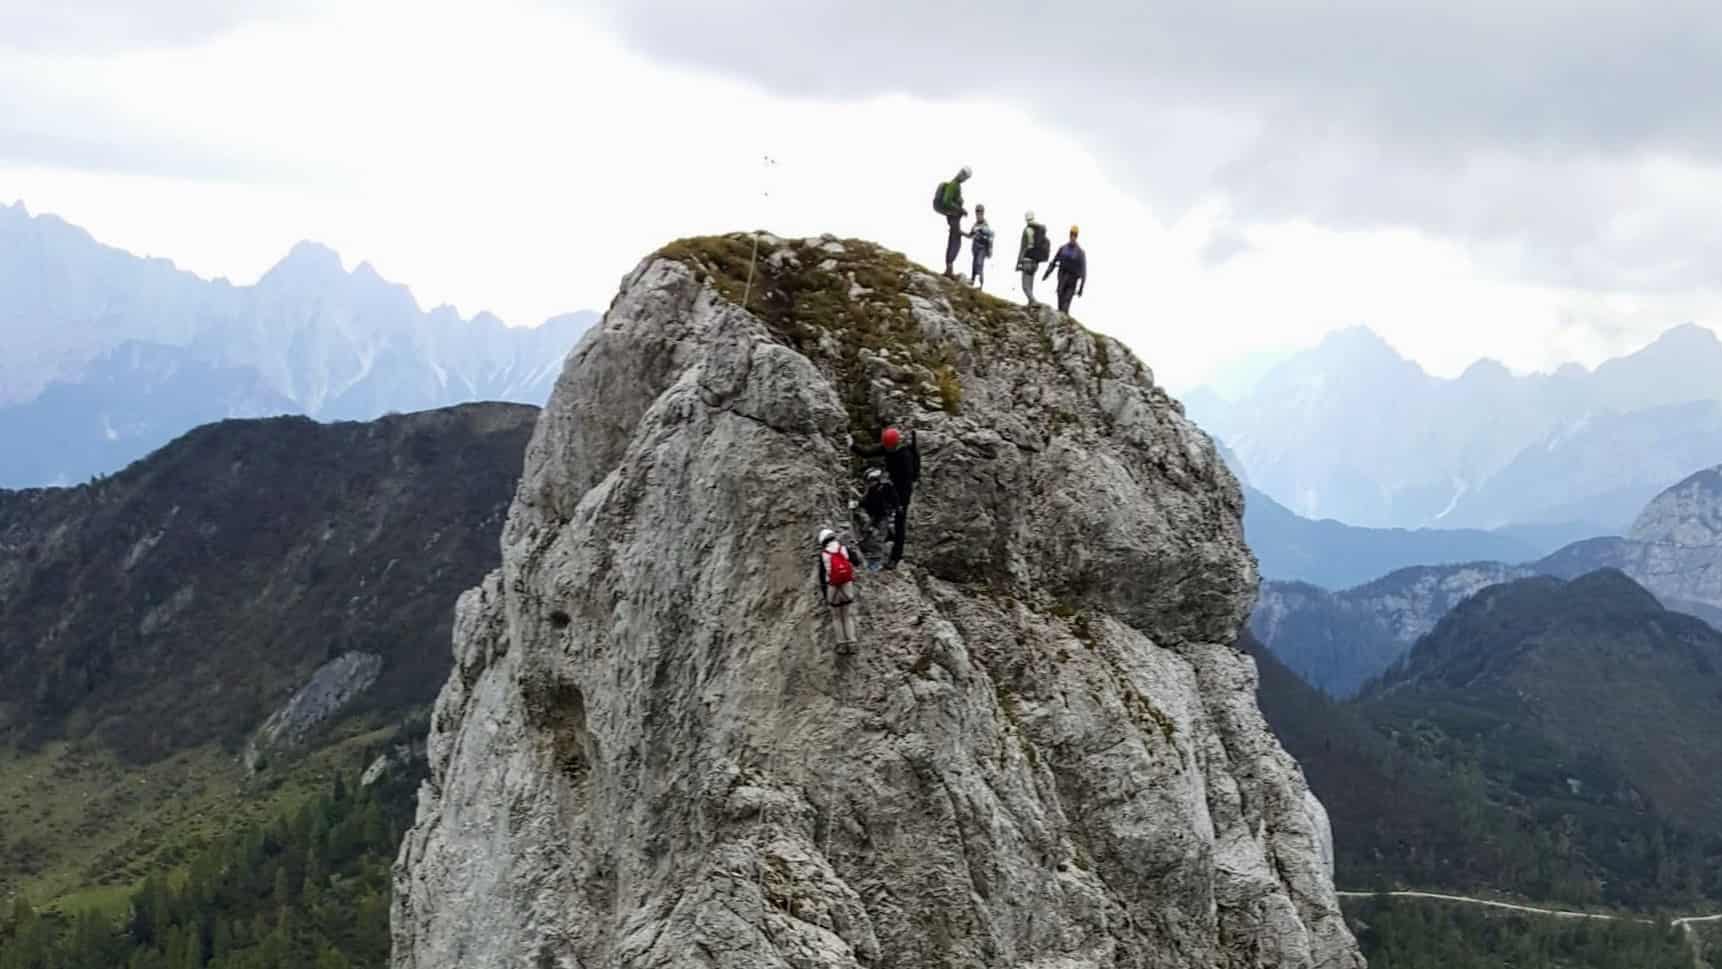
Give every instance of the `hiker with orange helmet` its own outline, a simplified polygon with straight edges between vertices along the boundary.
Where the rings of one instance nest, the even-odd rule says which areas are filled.
[[[883,456],[886,471],[896,492],[898,505],[893,526],[892,549],[884,568],[894,569],[901,559],[906,538],[907,518],[914,487],[920,473],[920,459],[915,431],[910,430],[906,436],[896,426],[886,426],[881,433],[879,447],[851,444],[851,451],[865,458]]]

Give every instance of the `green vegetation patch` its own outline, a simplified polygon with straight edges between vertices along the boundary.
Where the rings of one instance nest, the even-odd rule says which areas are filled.
[[[371,787],[360,787],[352,774],[335,774],[295,807],[221,837],[194,855],[176,877],[151,876],[135,889],[95,906],[39,911],[21,897],[0,911],[0,969],[115,966],[136,969],[179,969],[208,966],[224,969],[383,969],[388,965],[391,868],[401,837],[412,821],[423,762],[410,769],[394,769]]]
[[[1456,969],[1512,967],[1516,969],[1691,969],[1698,964],[1685,931],[1664,922],[1577,920],[1431,900],[1379,896],[1344,900],[1344,910],[1371,969]]]
[[[227,833],[315,797],[337,770],[351,770],[389,731],[364,731],[355,724],[351,734],[316,753],[249,776],[235,756],[212,744],[179,753],[149,765],[135,765],[89,744],[52,743],[31,754],[0,749],[0,896],[18,892],[45,906],[75,911],[88,907],[107,910],[122,904],[127,891],[150,875],[176,869]]]
[[[980,332],[1003,336],[1012,323],[1027,320],[1020,307],[926,273],[900,254],[860,240],[773,240],[762,236],[755,259],[755,236],[746,234],[681,239],[660,249],[658,255],[690,266],[699,281],[712,285],[723,297],[749,310],[780,340],[835,372],[854,436],[869,439],[886,415],[880,415],[869,385],[881,379],[895,383],[924,406],[955,414],[962,403],[962,383],[952,348],[927,340],[913,312],[909,294],[919,288],[929,297],[947,300],[955,314]]]

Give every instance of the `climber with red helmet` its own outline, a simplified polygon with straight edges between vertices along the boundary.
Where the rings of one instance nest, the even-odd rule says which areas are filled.
[[[898,505],[893,525],[892,550],[884,568],[894,569],[901,559],[906,538],[907,518],[914,488],[920,473],[920,458],[916,433],[912,430],[905,436],[896,426],[886,426],[881,433],[879,447],[851,444],[851,451],[865,458],[883,456],[886,471],[896,492]]]

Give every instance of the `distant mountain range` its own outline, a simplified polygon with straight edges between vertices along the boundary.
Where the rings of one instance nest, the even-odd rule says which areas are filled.
[[[362,738],[427,706],[448,676],[454,599],[499,564],[499,535],[538,409],[514,404],[482,403],[358,422],[318,423],[303,417],[224,422],[198,428],[109,478],[65,489],[0,490],[0,814],[0,896],[33,882],[43,894],[101,884],[125,886],[184,863],[185,855],[280,798],[306,802],[290,785],[302,760]],[[267,783],[250,786],[251,771],[268,769]]]
[[[1330,589],[1348,588],[1405,567],[1427,564],[1452,564],[1482,560],[1523,561],[1538,558],[1560,544],[1548,544],[1559,532],[1524,535],[1474,529],[1390,529],[1353,526],[1331,520],[1313,520],[1299,516],[1257,489],[1245,487],[1245,539],[1258,557],[1261,575],[1266,579],[1303,582]]]
[[[83,230],[50,215],[33,216],[20,204],[0,207],[0,332],[6,336],[6,353],[0,355],[0,487],[67,484],[117,470],[195,426],[220,419],[299,413],[326,420],[361,419],[476,400],[544,403],[568,351],[597,316],[589,311],[556,317],[535,328],[514,328],[485,313],[466,320],[448,306],[422,311],[407,288],[383,279],[367,263],[347,272],[336,252],[314,243],[301,243],[251,287],[203,279],[160,259],[145,259],[99,243]]]
[[[1722,690],[1722,634],[1695,618],[1668,611],[1649,592],[1616,570],[1601,570],[1567,581],[1541,575],[1489,587],[1453,609],[1375,686],[1355,701],[1334,704],[1312,691],[1270,654],[1258,651],[1262,711],[1332,813],[1341,883],[1500,892],[1565,903],[1713,908],[1722,895],[1722,842],[1713,820],[1722,803],[1722,738],[1715,707]]]
[[[1624,537],[1602,537],[1576,542],[1537,560],[1519,563],[1478,562],[1400,568],[1367,584],[1336,592],[1297,582],[1265,581],[1250,623],[1254,635],[1308,682],[1336,696],[1348,696],[1400,658],[1458,604],[1483,589],[1500,583],[1538,575],[1570,579],[1603,569],[1617,569],[1641,583],[1667,607],[1722,625],[1722,466],[1690,475],[1646,504]]]
[[[1709,329],[1689,324],[1671,329],[1646,348],[1590,370],[1570,365],[1552,374],[1516,376],[1497,363],[1482,360],[1453,380],[1432,377],[1365,328],[1336,331],[1318,346],[1277,363],[1235,400],[1201,389],[1182,397],[1190,415],[1232,448],[1254,486],[1299,515],[1373,527],[1483,528],[1580,523],[1590,534],[1615,534],[1664,484],[1722,457],[1722,341]]]

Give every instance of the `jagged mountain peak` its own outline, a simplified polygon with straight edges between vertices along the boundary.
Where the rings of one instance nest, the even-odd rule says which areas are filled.
[[[1510,381],[1514,376],[1510,369],[1499,361],[1492,358],[1479,358],[1467,367],[1458,377],[1458,381],[1473,383]]]
[[[340,255],[336,250],[322,243],[311,240],[301,240],[293,245],[287,254],[266,273],[263,278],[290,278],[295,279],[345,277],[347,273]]]
[[[1335,329],[1326,334],[1318,344],[1316,350],[1332,353],[1342,353],[1350,356],[1403,359],[1402,355],[1387,341],[1371,327],[1359,324]]]
[[[47,216],[28,217],[20,203],[0,213],[0,317],[7,329],[7,353],[0,355],[0,426],[15,432],[8,442],[22,457],[0,473],[0,485],[36,485],[83,480],[95,473],[110,473],[192,426],[221,418],[279,412],[275,400],[320,419],[368,419],[390,411],[418,410],[471,400],[503,400],[542,404],[578,331],[577,325],[541,330],[507,327],[490,315],[468,322],[452,310],[424,313],[407,287],[388,280],[368,261],[347,272],[337,251],[314,241],[299,242],[254,285],[235,286],[175,269],[168,260],[144,259],[97,242],[83,230]],[[138,368],[128,377],[100,363],[129,341],[171,348],[185,365],[174,373]],[[194,367],[226,374],[202,393],[185,375]],[[81,382],[97,366],[116,380],[101,387]]]
[[[1664,352],[1676,353],[1689,352],[1696,349],[1711,351],[1722,350],[1722,340],[1713,329],[1693,322],[1689,322],[1669,327],[1639,353]]]
[[[460,600],[456,668],[439,700],[430,741],[432,776],[400,858],[394,919],[396,967],[426,969],[517,961],[595,965],[677,964],[700,951],[728,964],[763,966],[1157,964],[1175,950],[1192,965],[1244,964],[1266,951],[1285,967],[1361,967],[1332,892],[1325,815],[1259,719],[1252,663],[1231,647],[1256,581],[1241,539],[1239,490],[1210,445],[1123,346],[1047,309],[1035,314],[926,273],[899,255],[851,239],[761,240],[757,273],[747,286],[752,236],[734,235],[671,244],[630,272],[603,322],[579,344],[535,433],[503,539],[503,568]],[[923,457],[902,569],[860,573],[860,647],[838,656],[815,578],[813,535],[825,523],[853,532],[846,501],[859,468],[848,445],[876,441],[883,417],[913,429]]]

